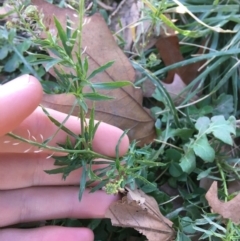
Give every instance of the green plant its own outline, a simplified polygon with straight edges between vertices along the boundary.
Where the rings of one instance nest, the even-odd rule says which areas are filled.
[[[63,157],[53,157],[57,160],[54,164],[61,167],[46,172],[50,174],[62,173],[65,180],[70,172],[81,167],[83,171],[81,177],[79,199],[81,199],[83,192],[87,186],[93,182],[98,181],[98,185],[91,189],[92,192],[106,186],[106,193],[116,193],[127,184],[135,185],[136,178],[149,182],[141,175],[145,168],[163,165],[161,162],[156,162],[151,160],[152,151],[150,147],[141,149],[136,148],[136,142],[132,143],[126,156],[119,158],[118,149],[118,144],[116,148],[116,158],[105,156],[93,151],[92,146],[93,139],[100,122],[95,122],[94,115],[94,102],[91,110],[89,122],[87,120],[86,115],[89,110],[85,100],[88,99],[94,101],[105,101],[112,98],[98,93],[97,89],[113,89],[122,87],[132,84],[127,81],[123,81],[104,83],[91,83],[91,78],[111,66],[114,62],[109,62],[88,74],[88,59],[81,56],[82,50],[81,45],[83,20],[84,14],[84,1],[80,1],[78,11],[79,19],[79,28],[72,32],[70,21],[67,21],[67,27],[65,31],[58,20],[54,17],[54,21],[57,31],[57,38],[47,30],[41,20],[41,16],[34,7],[29,6],[28,9],[31,9],[31,16],[37,23],[39,28],[46,33],[46,38],[40,40],[37,35],[28,24],[26,28],[31,30],[32,35],[31,40],[36,46],[40,46],[42,50],[49,50],[57,57],[50,57],[49,55],[36,53],[29,53],[30,59],[26,59],[22,54],[21,57],[34,75],[35,73],[32,67],[37,64],[45,64],[46,71],[53,66],[57,76],[57,84],[53,89],[59,93],[70,93],[74,95],[76,99],[72,109],[78,106],[80,107],[79,118],[80,116],[81,135],[77,135],[69,130],[64,125],[66,118],[62,124],[51,117],[46,109],[42,108],[52,122],[69,135],[65,144],[59,144],[59,147],[52,147],[48,145],[51,138],[40,143],[17,136],[10,132],[9,135],[17,139],[39,147],[55,151],[68,153],[68,155]],[[92,164],[104,164],[108,165],[103,169],[92,170]],[[72,69],[71,74],[66,74],[63,69],[67,67]],[[73,53],[74,42],[77,42],[78,51]],[[82,91],[87,87],[92,91],[86,92]],[[104,161],[94,161],[98,158],[106,159]],[[25,20],[20,18],[22,25],[25,25]],[[74,144],[71,142],[69,137],[74,137]],[[42,84],[46,86],[46,84],[42,79]],[[121,138],[128,132],[126,130]],[[18,7],[17,13],[21,13]]]

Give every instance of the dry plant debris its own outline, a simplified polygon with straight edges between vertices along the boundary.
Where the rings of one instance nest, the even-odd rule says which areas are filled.
[[[160,213],[158,204],[154,198],[145,194],[144,192],[139,189],[132,190],[129,188],[127,188],[127,194],[120,200],[111,204],[105,215],[106,218],[110,218],[113,225],[123,227],[130,227],[135,229],[139,232],[146,236],[149,241],[169,241],[173,240],[174,232],[172,228],[172,222],[166,218]]]
[[[96,102],[95,109],[95,119],[114,125],[124,130],[126,129],[130,129],[128,134],[131,140],[136,139],[138,140],[140,145],[151,142],[155,138],[154,120],[147,109],[142,107],[142,91],[131,86],[111,91],[102,91],[101,93],[115,98],[112,101]],[[135,71],[127,58],[120,48],[117,45],[103,18],[98,13],[88,18],[85,19],[86,23],[83,29],[83,33],[82,46],[86,56],[88,56],[89,62],[89,73],[104,64],[110,61],[115,61],[114,65],[92,79],[92,82],[107,82],[123,80],[127,80],[133,82],[135,81]],[[61,9],[44,1],[38,0],[33,0],[32,2],[44,15],[44,21],[50,32],[56,32],[52,12],[64,28],[66,27],[66,15],[70,18],[73,23],[78,22],[74,11],[70,9]],[[69,113],[72,107],[74,101],[74,97],[70,95],[45,95],[42,104],[47,107],[49,107],[62,112]],[[88,100],[87,104],[91,109],[92,102]],[[65,71],[69,74],[71,70],[66,68]],[[75,45],[73,52],[77,50],[77,45]],[[77,114],[79,110],[75,110],[73,114]],[[53,70],[49,71],[54,75],[55,75]],[[73,28],[77,28],[77,26],[72,26]]]
[[[235,224],[240,224],[240,194],[239,194],[231,200],[227,202],[220,201],[218,198],[218,192],[217,183],[215,180],[206,194],[206,198],[213,212],[216,213],[220,214],[223,218],[232,220]]]

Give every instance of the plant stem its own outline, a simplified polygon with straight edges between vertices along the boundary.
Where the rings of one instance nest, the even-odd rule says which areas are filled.
[[[35,141],[29,140],[22,137],[14,134],[12,133],[8,133],[7,135],[14,138],[14,139],[19,140],[21,141],[37,147],[42,148],[42,152],[44,148],[45,149],[50,150],[54,152],[61,152],[71,154],[90,154],[95,157],[93,158],[102,158],[110,161],[116,159],[100,154],[88,149],[82,150],[67,149],[50,146],[44,145],[44,143],[39,143]],[[35,152],[41,152],[41,149],[38,151]],[[30,152],[30,149],[29,150]]]
[[[79,0],[79,22],[78,31],[79,29],[78,36],[78,52],[80,55],[81,58],[82,45],[82,32],[83,28],[84,12],[85,0]],[[83,109],[81,106],[80,110],[80,114],[81,130],[81,134],[84,138],[85,134],[85,130],[84,126],[85,118],[85,114]],[[84,142],[83,144],[83,148],[87,148],[86,144],[88,143]],[[81,86],[81,93],[83,89]],[[81,81],[86,81],[82,79]],[[81,77],[80,75],[79,77]]]
[[[79,22],[78,31],[79,29],[78,36],[78,51],[79,55],[81,53],[82,41],[82,31],[83,27],[84,13],[85,0],[79,0]]]
[[[229,197],[228,190],[226,180],[225,175],[222,168],[222,167],[220,162],[217,158],[216,161],[221,177],[221,178],[223,182],[223,187],[225,196],[224,199],[226,203],[228,200],[228,195]]]

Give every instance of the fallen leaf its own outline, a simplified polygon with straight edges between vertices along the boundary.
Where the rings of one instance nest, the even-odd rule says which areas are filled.
[[[169,84],[162,82],[162,84],[165,88],[173,100],[173,102],[177,105],[181,103],[187,97],[188,93],[186,92],[185,92],[180,95],[180,94],[184,89],[186,86],[186,85],[178,74],[174,74],[174,78],[172,83]],[[147,79],[143,84],[142,87],[144,94],[145,97],[152,97],[153,93],[155,92],[155,88],[157,88],[152,84],[151,80]],[[195,100],[199,97],[196,95],[190,100],[193,101]]]
[[[178,37],[174,31],[169,28],[166,34],[161,34],[157,40],[156,45],[156,46],[163,61],[165,65],[165,66],[169,66],[178,62],[180,62],[184,60],[180,50],[179,40]],[[200,61],[195,63],[183,66],[169,71],[166,78],[162,81],[166,83],[172,83],[174,75],[178,74],[184,82],[186,84],[192,83],[190,82],[195,79],[199,73],[199,69],[203,63],[203,61]],[[199,48],[198,53],[197,51],[198,56],[204,52],[204,48]],[[203,44],[207,41],[205,40],[201,43]]]
[[[105,217],[111,219],[112,225],[116,226],[125,227],[130,227],[135,229],[141,233],[146,236],[149,241],[168,241],[173,240],[174,234],[172,227],[172,222],[166,218],[160,213],[158,204],[154,198],[147,195],[139,189],[132,191],[131,189],[127,188],[128,191],[127,196],[125,196],[120,200],[111,204],[109,208],[106,212]]]
[[[211,207],[213,212],[216,213],[220,214],[223,218],[232,220],[235,224],[239,224],[240,222],[240,193],[231,200],[227,202],[224,202],[218,199],[218,194],[217,183],[215,180],[206,194],[206,198],[208,202],[210,207]]]
[[[177,35],[176,35],[174,30],[170,28],[167,28],[165,33],[164,30],[162,33],[158,38],[155,44],[159,53],[161,58],[166,66],[168,66],[181,61],[183,60],[183,57],[180,51],[179,45],[179,41]],[[167,75],[167,77],[163,80],[162,81],[169,84],[173,82],[173,78],[175,74],[175,73],[179,73],[180,68],[175,68],[177,69],[170,70]]]
[[[167,72],[167,77],[161,81],[165,84],[166,90],[168,87],[171,91],[170,95],[173,94],[173,97],[177,95],[183,91],[184,87],[193,81],[200,73],[199,69],[203,65],[204,61],[198,61],[200,62],[193,63],[188,65],[173,69]],[[180,50],[179,40],[174,30],[167,26],[165,26],[160,35],[157,39],[155,44],[159,53],[159,54],[165,65],[165,66],[169,66],[176,63],[184,60],[184,59]],[[155,88],[150,80],[146,80],[143,85],[144,97],[151,97],[154,92]],[[195,54],[199,55],[203,54],[205,50],[204,48],[199,48],[198,52]],[[204,39],[201,45],[205,45],[209,39]],[[178,78],[176,81],[176,74]],[[168,19],[170,17],[167,15]]]
[[[107,90],[99,91],[102,94],[114,97],[114,100],[102,102],[97,102],[95,106],[95,118],[116,126],[122,129],[130,129],[128,134],[131,140],[136,139],[139,141],[139,145],[151,142],[155,136],[154,120],[149,111],[142,107],[142,98],[143,98],[141,90],[130,86],[112,91]],[[96,14],[84,20],[88,23],[83,28],[82,48],[85,49],[85,56],[88,56],[89,64],[89,73],[104,64],[110,61],[115,61],[114,65],[107,69],[106,71],[99,74],[92,79],[92,82],[106,82],[126,80],[133,82],[135,81],[135,73],[133,68],[129,61],[122,51],[117,45],[103,18],[102,18],[100,14]],[[41,0],[32,0],[32,3],[37,6],[44,15],[44,22],[52,33],[56,31],[53,20],[53,13],[64,28],[66,27],[66,15],[77,25],[72,27],[77,29],[78,18],[75,17],[75,11],[68,9],[62,9]],[[72,107],[74,101],[74,97],[70,95],[44,95],[42,103],[44,106],[49,107],[62,112],[69,113]],[[76,108],[73,114],[78,115],[79,112]],[[89,107],[91,110],[92,102],[88,101]],[[75,44],[73,52],[78,50]],[[65,68],[64,70],[69,73],[69,69]],[[55,75],[53,71],[49,71],[54,75]]]

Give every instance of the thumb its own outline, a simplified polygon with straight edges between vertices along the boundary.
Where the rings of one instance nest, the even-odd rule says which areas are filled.
[[[0,87],[0,136],[1,136],[11,131],[17,127],[23,120],[33,112],[40,102],[42,97],[42,88],[40,83],[35,77],[27,75],[22,76],[17,78],[1,86]]]

